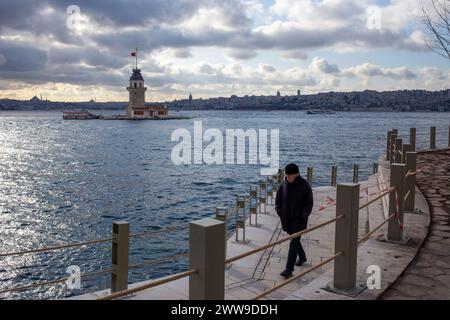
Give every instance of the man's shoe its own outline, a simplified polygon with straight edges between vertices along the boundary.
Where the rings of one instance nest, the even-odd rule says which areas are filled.
[[[292,275],[292,271],[291,271],[287,269],[284,270],[284,271],[279,274],[286,279],[291,277]]]
[[[297,266],[301,266],[307,261],[306,257],[305,259],[301,259],[299,258],[295,264]]]

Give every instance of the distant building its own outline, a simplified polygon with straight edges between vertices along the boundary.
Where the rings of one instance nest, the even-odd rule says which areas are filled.
[[[43,100],[39,99],[36,95],[34,97],[30,99],[30,102],[37,102],[35,103],[40,102]]]
[[[277,93],[277,97],[280,97],[281,95],[280,91],[278,89]]]
[[[300,96],[301,95],[301,91],[299,90],[297,90],[297,96]]]
[[[189,100],[191,103],[192,99],[192,94],[190,92],[189,96]]]
[[[141,73],[140,69],[134,69],[130,79],[129,87],[126,88],[129,92],[129,101],[128,105],[126,109],[126,116],[133,118],[157,118],[166,117],[168,113],[166,107],[158,106],[145,106],[145,92],[147,89],[144,85],[144,79]]]

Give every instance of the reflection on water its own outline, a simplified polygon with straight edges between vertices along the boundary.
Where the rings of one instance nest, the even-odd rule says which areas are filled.
[[[59,112],[0,112],[0,252],[8,252],[110,236],[112,220],[126,220],[130,222],[132,232],[155,230],[159,227],[184,224],[191,220],[212,215],[216,206],[232,206],[235,194],[249,191],[250,185],[260,179],[258,165],[225,165],[215,166],[193,165],[174,166],[169,158],[173,144],[170,139],[172,131],[177,128],[186,128],[192,132],[194,120],[162,121],[63,121]],[[410,126],[418,127],[418,132],[428,132],[430,125],[438,126],[438,138],[447,136],[449,114],[437,113],[338,113],[334,115],[309,116],[301,112],[207,111],[185,113],[203,121],[203,128],[217,128],[224,132],[226,128],[280,129],[280,151],[281,165],[295,160],[304,172],[307,166],[314,166],[314,183],[323,185],[329,182],[331,165],[338,164],[338,181],[351,181],[353,163],[361,164],[360,180],[365,179],[371,173],[373,163],[384,150],[387,130],[395,126],[405,135]],[[110,268],[110,243],[51,252],[0,258],[0,290],[66,276],[66,268],[71,265],[80,265],[82,273]],[[131,243],[130,264],[171,255],[186,251],[188,236],[186,230],[163,234],[151,238],[133,239]],[[3,298],[54,298],[107,288],[111,285],[108,274],[83,280],[81,290],[67,291],[63,285],[53,285],[26,291],[0,295]],[[157,277],[184,270],[188,264],[187,258],[130,271],[130,281],[134,282]]]

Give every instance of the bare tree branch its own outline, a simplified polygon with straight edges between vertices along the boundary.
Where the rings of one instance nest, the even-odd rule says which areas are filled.
[[[422,0],[422,11],[424,24],[430,32],[430,34],[433,39],[428,39],[427,44],[432,51],[450,60],[450,0],[429,0],[432,4],[427,9]]]

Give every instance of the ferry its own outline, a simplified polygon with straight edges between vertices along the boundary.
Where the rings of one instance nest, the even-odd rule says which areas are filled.
[[[332,110],[328,110],[329,109],[325,110],[311,110],[307,111],[307,114],[311,115],[322,114],[335,114],[336,112]]]
[[[67,110],[63,111],[63,119],[66,120],[81,120],[98,119],[101,117],[100,116],[93,114],[87,110]]]

